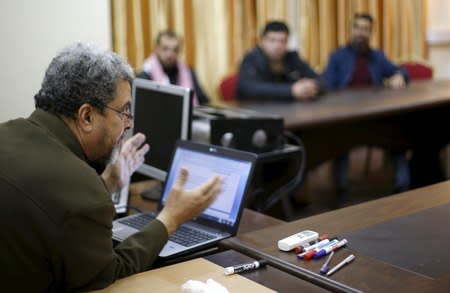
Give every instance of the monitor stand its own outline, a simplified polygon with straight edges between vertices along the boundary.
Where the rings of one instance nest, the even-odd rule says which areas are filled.
[[[150,201],[159,201],[160,198],[162,193],[162,184],[160,183],[158,183],[151,186],[151,187],[143,191],[142,190],[141,197],[144,199]]]

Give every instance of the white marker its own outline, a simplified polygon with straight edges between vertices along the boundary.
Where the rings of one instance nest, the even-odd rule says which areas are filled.
[[[329,276],[342,267],[347,264],[351,262],[351,261],[356,257],[352,254],[338,264],[330,270],[327,274],[327,276]]]

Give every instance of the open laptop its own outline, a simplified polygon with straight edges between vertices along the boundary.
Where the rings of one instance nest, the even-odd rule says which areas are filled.
[[[159,257],[171,257],[192,252],[201,248],[212,245],[221,240],[236,234],[241,216],[246,192],[250,183],[256,159],[256,154],[205,144],[188,141],[178,141],[172,159],[168,174],[159,203],[158,212],[163,208],[172,187],[179,175],[181,167],[188,168],[189,174],[184,189],[192,189],[200,185],[215,175],[220,175],[224,181],[221,192],[212,204],[196,218],[180,226],[171,237],[160,253]],[[141,229],[149,222],[156,217],[157,212],[150,212],[130,216],[113,221],[113,239],[120,242]]]

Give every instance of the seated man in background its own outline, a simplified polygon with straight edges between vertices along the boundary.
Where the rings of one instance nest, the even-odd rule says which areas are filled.
[[[403,69],[391,63],[382,51],[370,48],[369,43],[373,27],[373,18],[367,14],[361,13],[354,16],[351,32],[350,41],[348,45],[335,51],[331,55],[324,74],[327,84],[328,89],[335,90],[350,87],[367,87],[372,86],[379,87],[383,86],[384,81],[390,87],[395,89],[404,88],[408,80],[408,73]]]
[[[307,63],[301,60],[297,52],[288,51],[288,46],[289,28],[285,23],[277,21],[273,21],[266,24],[261,34],[259,45],[248,53],[245,56],[240,66],[237,89],[237,98],[243,100],[255,99],[258,100],[309,100],[317,96],[320,90],[320,86],[318,80],[318,76],[310,67]]]
[[[324,72],[324,76],[329,90],[343,89],[349,87],[380,87],[384,84],[392,88],[397,89],[404,88],[408,80],[408,73],[403,69],[391,63],[382,51],[370,48],[369,43],[370,38],[373,28],[373,18],[367,14],[362,13],[360,14],[355,14],[352,24],[350,40],[348,45],[335,51],[331,55],[327,66]],[[408,166],[408,162],[404,154],[396,154],[393,155],[394,160],[395,178],[395,185],[396,191],[400,191],[407,190],[410,185],[410,179]],[[336,161],[335,168],[335,177],[337,186],[343,193],[348,189],[348,180],[349,158],[347,153]]]
[[[131,83],[134,77],[131,67],[118,55],[79,43],[62,50],[51,62],[47,70],[40,90],[35,96],[36,110],[26,119],[17,119],[0,124],[0,136],[4,139],[0,145],[0,165],[6,167],[0,169],[0,220],[2,224],[2,236],[0,240],[0,262],[4,268],[2,272],[2,288],[8,292],[66,292],[91,290],[105,287],[117,279],[149,269],[172,233],[184,222],[196,216],[212,202],[221,189],[221,178],[214,177],[200,187],[187,191],[183,187],[189,172],[183,169],[178,180],[174,185],[165,206],[158,216],[141,231],[112,248],[112,222],[115,215],[110,193],[120,190],[129,180],[130,176],[142,163],[149,148],[142,134],[137,134],[123,143],[124,134],[133,124],[131,109]],[[104,171],[100,176],[92,166]]]
[[[148,79],[167,84],[173,84],[189,88],[194,90],[194,105],[205,104],[209,103],[209,99],[204,92],[201,87],[194,71],[189,68],[178,56],[181,50],[182,44],[181,38],[171,31],[162,31],[157,36],[155,44],[155,51],[145,61],[143,67],[143,71],[136,76],[139,78]]]

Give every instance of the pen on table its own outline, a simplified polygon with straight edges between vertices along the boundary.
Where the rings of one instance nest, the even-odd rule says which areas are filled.
[[[325,275],[329,276],[342,267],[347,264],[351,262],[355,257],[352,253],[351,255],[350,255],[334,267]]]
[[[334,239],[329,242],[314,249],[309,251],[302,255],[300,256],[305,260],[309,260],[313,258],[318,253],[324,249],[331,246],[336,245],[339,241],[338,239]]]
[[[306,247],[302,253],[297,254],[297,258],[300,259],[302,259],[304,255],[308,253],[308,252],[317,248],[320,248],[324,246],[330,242],[330,240],[329,239],[325,239],[321,241],[307,247]]]
[[[295,248],[294,251],[297,255],[301,253],[302,253],[308,249],[313,245],[317,244],[317,243],[329,238],[330,237],[326,234],[319,236],[319,238],[315,241],[310,242],[309,244],[301,245]]]
[[[314,257],[316,259],[328,254],[329,253],[341,247],[346,245],[348,240],[344,239],[331,246],[327,246],[322,249],[315,254]]]
[[[320,273],[322,274],[326,274],[328,272],[329,268],[328,266],[330,261],[334,254],[334,251],[332,251],[325,262],[320,269]]]
[[[230,275],[235,273],[239,273],[245,271],[256,269],[262,267],[264,267],[267,263],[267,261],[265,260],[259,260],[251,263],[243,264],[236,265],[228,267],[225,268],[225,275]]]

